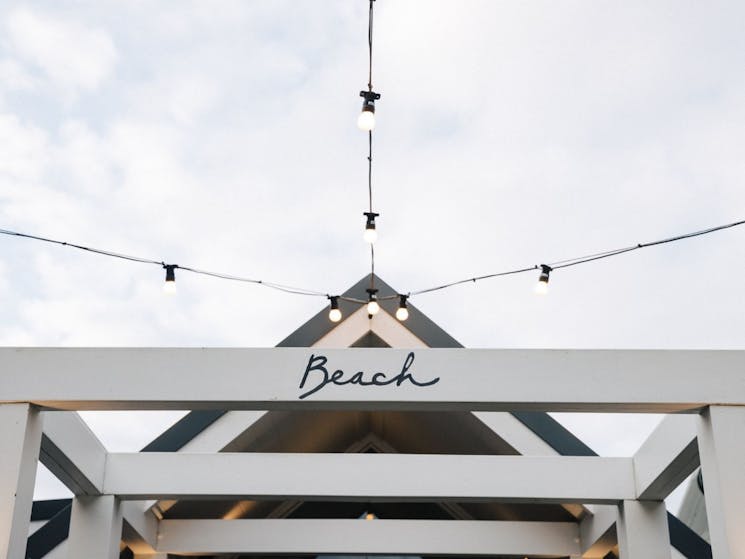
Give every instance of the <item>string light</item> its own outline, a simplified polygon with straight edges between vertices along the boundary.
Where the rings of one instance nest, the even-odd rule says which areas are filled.
[[[369,0],[368,37],[368,76],[367,91],[360,91],[360,95],[363,99],[362,111],[358,118],[358,127],[368,132],[368,211],[363,213],[366,217],[366,224],[363,238],[370,246],[370,289],[375,290],[375,253],[374,244],[379,236],[376,229],[375,218],[380,215],[373,210],[372,169],[373,155],[373,138],[372,131],[375,126],[375,101],[380,99],[381,95],[373,90],[372,77],[374,0]],[[369,313],[370,317],[378,312],[379,307],[376,301],[370,301],[367,306],[373,310]]]
[[[380,308],[377,297],[377,289],[370,288],[366,290],[368,294],[367,311],[369,316],[374,316],[379,312]]]
[[[298,295],[331,298],[327,293],[266,281],[209,271],[186,266],[166,264],[162,261],[124,254],[115,252],[4,229],[0,229],[0,234],[33,240],[67,247],[131,262],[155,265],[166,269],[166,284],[163,289],[173,290],[175,286],[175,269],[220,279],[254,284],[287,293]],[[548,267],[546,274],[546,281],[539,281],[543,288],[547,287],[548,274],[557,269],[584,264],[598,260],[614,257],[633,251],[709,234],[731,228],[745,225],[745,220],[738,221],[680,235],[603,252],[581,256],[541,265],[537,265],[468,278],[421,290],[408,292],[406,299],[416,296],[468,283],[539,270],[544,275],[544,266]],[[401,295],[374,296],[375,305],[370,310],[379,311],[378,301],[385,300],[400,299]],[[338,299],[361,305],[371,303],[370,298],[367,301],[339,295]],[[372,284],[373,293],[378,293]],[[371,274],[371,284],[375,275]]]
[[[548,284],[551,270],[553,269],[550,266],[542,264],[539,279],[535,287],[535,292],[538,294],[543,295],[547,294],[548,290]]]
[[[163,264],[163,267],[166,271],[165,284],[164,282],[163,289],[164,293],[170,295],[174,295],[177,291],[175,281],[175,269],[179,267],[176,265],[171,265]]]
[[[362,130],[368,132],[372,131],[375,127],[375,101],[380,99],[381,95],[372,91],[360,91],[360,96],[364,99],[363,101],[362,110],[358,118],[357,123],[358,127]]]
[[[367,243],[372,244],[376,242],[378,237],[377,231],[376,229],[375,218],[379,216],[380,214],[372,212],[363,212],[366,217],[366,224],[364,233],[363,238]]]
[[[401,294],[399,297],[399,306],[396,311],[395,315],[398,320],[403,322],[403,321],[407,320],[409,316],[409,312],[407,306],[407,302],[408,296]]]
[[[33,240],[67,247],[131,262],[155,265],[166,269],[166,285],[164,289],[175,289],[175,269],[220,279],[254,284],[287,293],[298,295],[331,298],[327,293],[266,281],[209,271],[186,266],[166,264],[162,261],[124,254],[115,252],[4,229],[0,229],[0,234]],[[633,245],[626,247],[587,255],[541,265],[537,265],[468,278],[421,290],[408,292],[406,299],[416,296],[468,283],[539,270],[543,277],[544,265],[548,268],[547,276],[556,269],[579,265],[624,254],[633,251],[692,238],[735,227],[745,225],[745,220],[738,221],[655,241]],[[378,301],[384,300],[401,299],[401,294],[381,297],[373,297],[375,304],[371,308],[379,310]],[[366,301],[344,296],[337,296],[339,300],[343,300],[362,305],[371,303],[370,298]],[[369,290],[377,291],[372,285]],[[538,281],[546,286],[548,282]]]
[[[339,296],[329,296],[330,303],[329,318],[330,322],[339,322],[342,318],[342,314],[339,308]]]

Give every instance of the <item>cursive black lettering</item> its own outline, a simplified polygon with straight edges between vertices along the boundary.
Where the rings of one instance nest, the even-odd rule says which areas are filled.
[[[298,389],[303,389],[309,374],[312,371],[320,371],[323,375],[323,379],[316,387],[300,396],[299,399],[303,399],[323,388],[329,381],[328,372],[324,366],[327,362],[327,358],[323,356],[316,357],[315,355],[311,354],[300,384]],[[335,374],[341,371],[336,371]]]
[[[339,369],[330,374],[325,366],[328,360],[325,356],[320,356],[311,355],[302,378],[299,388],[304,389],[311,372],[315,371],[322,374],[313,388],[301,394],[298,398],[303,399],[319,391],[329,384],[340,386],[351,384],[365,387],[370,386],[386,386],[392,384],[400,386],[407,381],[417,387],[425,387],[433,385],[440,381],[439,377],[426,381],[419,381],[409,372],[414,363],[415,357],[414,352],[409,352],[399,373],[391,378],[382,372],[376,372],[366,381],[364,371],[358,371],[345,380],[343,370]]]

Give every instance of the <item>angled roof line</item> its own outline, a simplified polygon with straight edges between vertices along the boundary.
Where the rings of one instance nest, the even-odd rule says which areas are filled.
[[[439,348],[459,348],[463,346],[413,305],[408,304],[409,317],[406,321],[405,327],[428,346]],[[333,323],[328,320],[328,314],[326,308],[318,313],[279,343],[277,347],[308,347],[337,327],[338,323]],[[366,291],[371,282],[371,276],[367,275],[346,291],[342,296],[366,300],[368,295]],[[374,284],[378,292],[378,297],[384,297],[399,294],[378,276],[374,275]],[[342,300],[339,307],[346,318],[359,308],[357,304]],[[393,315],[398,307],[398,299],[380,301],[381,308]]]

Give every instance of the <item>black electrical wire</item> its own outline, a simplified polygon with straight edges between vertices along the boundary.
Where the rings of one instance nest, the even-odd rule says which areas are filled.
[[[0,233],[11,236],[15,236],[70,247],[98,254],[112,257],[135,262],[151,264],[162,266],[164,262],[134,256],[126,255],[105,250],[88,247],[38,236],[2,229],[0,229]]]
[[[638,244],[603,252],[590,254],[547,264],[554,270],[583,264],[646,248],[679,241],[708,234],[730,228],[745,225],[745,219],[735,222],[658,240]],[[133,262],[155,265],[161,267],[170,266],[163,261],[128,255],[115,252],[4,229],[0,229],[0,234],[39,241],[73,248],[92,253]],[[169,265],[178,269],[197,274],[228,280],[254,284],[292,294],[321,297],[329,297],[328,293],[271,282],[199,269],[187,266]],[[524,273],[541,269],[540,264],[527,267],[463,279],[425,289],[408,292],[407,296],[410,297],[444,289],[463,284],[499,277]],[[365,305],[367,301],[345,296],[339,296],[341,300]],[[398,299],[399,294],[378,297],[379,301]],[[371,245],[371,257],[372,263],[371,286],[374,273],[374,247]]]
[[[78,249],[89,252],[102,255],[135,262],[156,265],[160,267],[170,266],[163,261],[154,260],[135,256],[126,255],[106,250],[98,249],[77,244],[52,239],[8,230],[4,229],[0,229],[0,234],[30,239]],[[215,272],[206,271],[186,266],[176,265],[171,265],[176,269],[217,278],[261,285],[276,290],[299,295],[312,296],[327,297],[327,294],[307,289],[294,287],[281,284]]]
[[[369,63],[368,70],[368,89],[371,94],[373,90],[372,75],[373,39],[373,28],[374,0],[369,0],[368,40]],[[372,130],[368,130],[368,191],[369,213],[373,213],[372,173]],[[375,255],[373,243],[371,243],[371,264],[370,289],[374,289],[375,267]]]
[[[745,220],[735,222],[663,239],[629,246],[612,250],[568,259],[547,264],[554,270],[583,264],[623,254],[641,249],[660,245],[700,236],[745,224]],[[425,289],[409,292],[409,296],[419,295],[448,288],[466,283],[504,276],[524,273],[540,269],[540,265],[533,266],[464,279]]]
[[[566,261],[566,263],[560,263],[550,264],[553,269],[563,268],[598,260],[645,248],[674,242],[700,236],[745,224],[745,220],[735,222],[718,226],[663,239],[639,244],[594,255],[589,255]]]
[[[367,132],[369,137],[368,146],[368,188],[369,210],[370,213],[373,213],[372,181],[372,132],[371,130]]]
[[[371,93],[373,91],[372,78],[372,67],[373,45],[373,15],[374,11],[373,6],[374,0],[370,0],[369,5],[369,17],[368,36],[369,58],[368,88]]]

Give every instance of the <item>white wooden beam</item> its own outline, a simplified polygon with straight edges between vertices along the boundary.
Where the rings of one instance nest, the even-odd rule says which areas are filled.
[[[122,513],[119,501],[114,495],[103,495],[101,496],[77,496],[73,499],[67,548],[69,557],[76,558],[119,559],[119,549],[122,533]]]
[[[164,520],[161,524],[159,551],[171,553],[218,554],[325,554],[436,555],[513,555],[537,557],[579,555],[577,524],[571,523],[475,521],[376,520],[262,519],[258,520]]]
[[[144,504],[138,501],[125,501],[120,504],[124,525],[122,538],[135,554],[150,554],[154,553],[157,542],[159,520],[150,509],[143,510]]]
[[[249,349],[42,349],[5,349],[0,349],[3,374],[0,380],[0,402],[30,402],[53,409],[405,409],[488,411],[522,410],[670,412],[699,409],[709,404],[745,405],[745,386],[741,381],[741,372],[745,367],[745,351],[527,350],[454,349],[321,349],[293,348]],[[360,386],[356,381],[373,382],[392,382],[384,386]],[[322,389],[312,391],[331,379]]]
[[[620,559],[671,559],[671,548],[665,503],[661,501],[624,501],[619,508],[617,530]]]
[[[28,404],[0,405],[0,557],[8,559],[23,559],[25,555],[33,498],[33,492],[42,431],[39,413]]]
[[[101,494],[106,456],[106,449],[76,412],[42,412],[43,432],[41,446],[40,461],[76,495],[97,495]]]
[[[618,516],[618,507],[614,506],[598,506],[593,507],[592,514],[587,515],[580,523],[580,533],[582,557],[586,559],[602,559],[614,548],[617,543],[616,524]]]
[[[700,465],[697,441],[697,431],[698,417],[693,415],[668,415],[647,439],[634,456],[634,467],[639,499],[658,501],[663,500]]]
[[[104,482],[104,493],[119,495],[123,499],[176,498],[258,498],[316,500],[322,499],[347,500],[363,499],[373,501],[391,500],[428,501],[498,500],[561,503],[565,502],[616,503],[621,500],[635,498],[632,462],[627,458],[420,455],[386,454],[223,453],[213,454],[164,453],[109,454]]]
[[[520,454],[526,456],[558,456],[558,452],[513,415],[507,412],[473,412],[473,415]]]
[[[745,559],[745,538],[743,530],[745,522],[745,445],[742,440],[745,429],[745,408],[739,408],[720,406],[713,406],[701,415],[698,435],[707,516],[713,555],[715,559]]]

